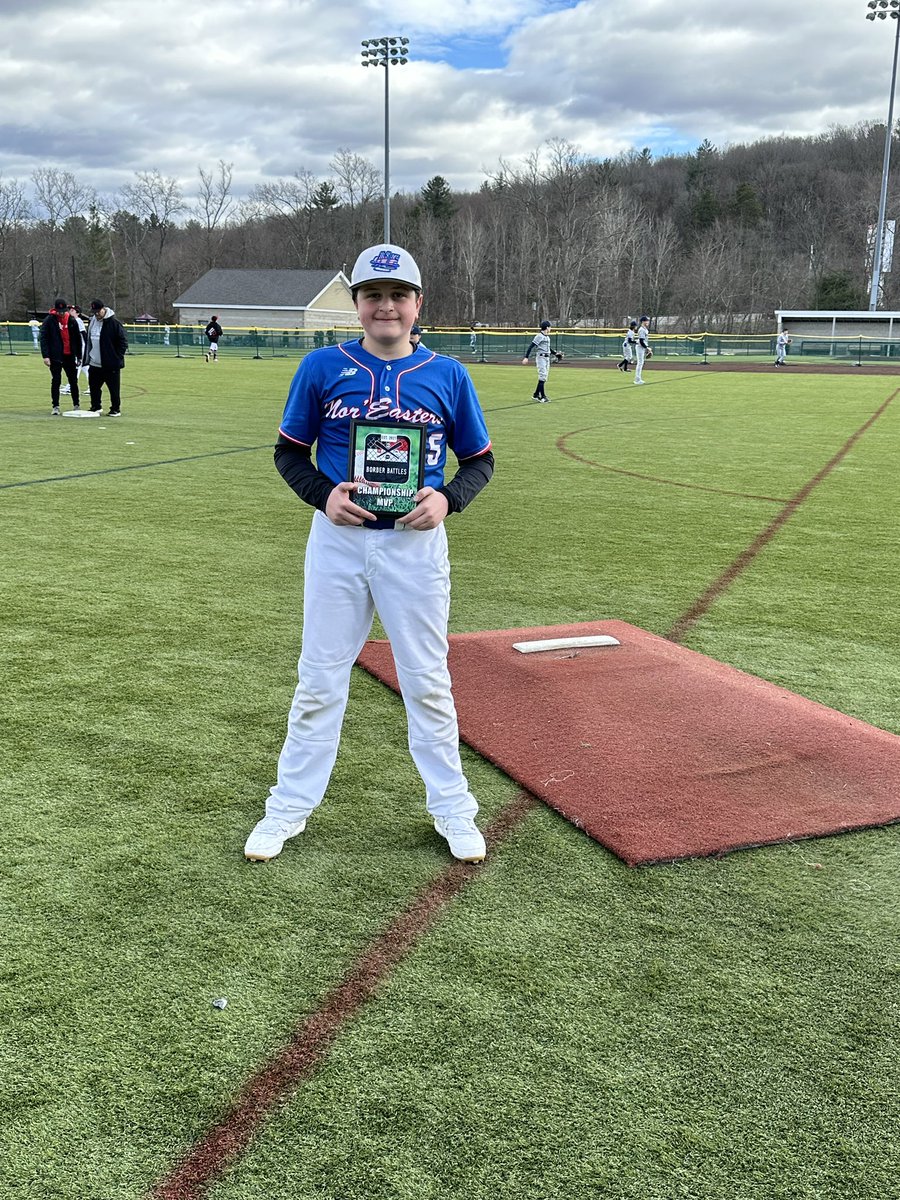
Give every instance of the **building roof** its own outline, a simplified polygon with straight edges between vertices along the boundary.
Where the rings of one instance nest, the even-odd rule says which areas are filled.
[[[173,301],[175,307],[197,307],[224,308],[231,307],[306,308],[336,279],[343,280],[349,290],[349,282],[341,271],[321,270],[255,269],[211,269]]]
[[[900,312],[884,310],[781,310],[775,309],[775,316],[798,318],[844,318],[874,320],[892,319],[900,316]]]

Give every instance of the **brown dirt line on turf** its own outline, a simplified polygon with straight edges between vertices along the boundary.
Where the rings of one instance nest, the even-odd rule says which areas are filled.
[[[173,1169],[148,1192],[148,1200],[199,1200],[223,1171],[244,1153],[266,1118],[321,1066],[339,1033],[376,993],[380,985],[438,919],[443,911],[465,887],[477,880],[480,868],[455,862],[422,888],[384,931],[364,949],[345,976],[294,1033],[283,1049],[246,1081],[229,1112],[185,1153]],[[484,831],[490,853],[495,852],[535,806],[536,799],[523,791],[505,806]]]

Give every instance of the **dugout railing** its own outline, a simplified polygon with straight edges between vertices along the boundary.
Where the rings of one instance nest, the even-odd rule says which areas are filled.
[[[313,349],[359,336],[359,328],[337,327],[324,329],[225,328],[219,345],[221,355],[254,359],[277,358],[298,359]],[[744,335],[711,333],[650,333],[654,357],[700,363],[729,359],[764,361],[775,358],[775,333]],[[535,331],[528,329],[436,329],[426,329],[422,339],[429,348],[468,363],[512,363],[522,359]],[[820,360],[858,365],[900,358],[900,340],[864,337],[794,337],[788,355],[798,361]],[[179,358],[202,358],[208,345],[202,328],[194,326],[126,324],[130,355],[161,355]],[[609,360],[621,357],[622,330],[559,329],[551,331],[552,346],[571,361]],[[26,322],[0,322],[0,333],[6,355],[39,354],[36,329]]]

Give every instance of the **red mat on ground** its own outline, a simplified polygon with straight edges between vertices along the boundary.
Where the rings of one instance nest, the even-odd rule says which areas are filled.
[[[463,741],[631,865],[648,864],[900,822],[900,738],[618,620],[583,624],[452,635],[449,658]],[[611,633],[621,646],[521,654],[513,642]],[[388,642],[372,640],[364,648],[359,664],[397,691],[393,660]]]

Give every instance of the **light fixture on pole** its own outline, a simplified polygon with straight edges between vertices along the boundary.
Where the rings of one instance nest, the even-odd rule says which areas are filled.
[[[384,123],[384,241],[390,244],[390,162],[389,155],[390,135],[389,112],[389,66],[406,64],[408,62],[409,40],[404,37],[382,37],[362,41],[362,66],[384,67],[385,74]]]
[[[876,311],[880,286],[885,228],[886,205],[893,126],[893,111],[898,59],[898,48],[900,48],[900,0],[868,0],[868,11],[866,19],[874,22],[876,18],[884,21],[889,16],[896,21],[889,105],[885,140],[880,198],[873,256],[869,311]]]

